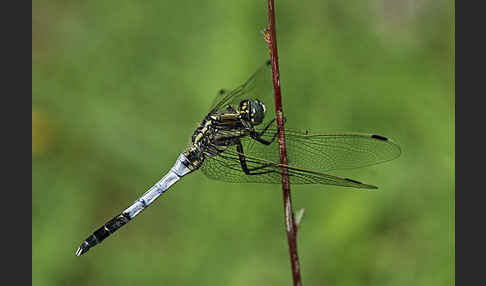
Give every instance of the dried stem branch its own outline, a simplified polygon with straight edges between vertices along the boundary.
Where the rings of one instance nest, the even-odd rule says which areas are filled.
[[[268,0],[268,12],[269,26],[265,32],[265,39],[269,46],[270,54],[271,58],[272,72],[276,113],[276,117],[277,125],[279,129],[278,138],[280,158],[280,162],[283,166],[288,164],[286,151],[285,136],[283,124],[284,121],[281,96],[279,71],[276,32],[275,23],[274,0]],[[294,285],[302,285],[300,272],[300,268],[297,250],[297,243],[296,238],[297,230],[297,226],[295,222],[291,201],[290,184],[288,175],[288,170],[285,168],[281,168],[282,176],[282,185],[285,221],[292,271]]]

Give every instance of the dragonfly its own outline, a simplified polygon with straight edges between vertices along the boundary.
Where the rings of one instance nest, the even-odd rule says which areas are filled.
[[[351,179],[328,174],[327,171],[359,168],[389,161],[401,156],[401,148],[391,140],[381,135],[354,133],[343,133],[329,134],[295,130],[284,128],[288,160],[288,165],[280,164],[278,139],[279,127],[276,126],[275,113],[269,106],[273,99],[270,62],[269,60],[246,81],[236,88],[229,91],[223,89],[218,93],[210,106],[209,111],[193,133],[191,143],[178,157],[175,163],[166,175],[125,210],[96,230],[84,240],[76,252],[77,257],[82,255],[126,224],[155,201],[160,196],[184,176],[198,170],[211,179],[234,183],[257,183],[280,184],[284,168],[291,184],[319,184],[364,189],[377,189],[376,186]]]

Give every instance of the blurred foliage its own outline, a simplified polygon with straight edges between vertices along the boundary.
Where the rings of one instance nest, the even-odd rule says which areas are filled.
[[[197,123],[201,120],[218,89],[237,87],[269,56],[261,33],[267,22],[266,1],[49,1],[33,1],[32,24],[32,257],[33,285],[291,285],[291,275],[283,217],[282,196],[279,185],[229,184],[210,180],[198,173],[187,176],[134,221],[82,257],[74,257],[75,249],[91,232],[125,208],[168,171],[186,145]],[[305,285],[448,285],[453,278],[454,188],[454,97],[451,18],[451,3],[444,1],[406,0],[346,1],[275,1],[283,103],[289,126],[318,131],[349,131],[375,133],[390,137],[402,146],[403,155],[395,161],[363,169],[335,173],[380,186],[378,192],[365,192],[327,186],[292,186],[294,206],[306,210],[299,233],[298,243],[303,279]]]

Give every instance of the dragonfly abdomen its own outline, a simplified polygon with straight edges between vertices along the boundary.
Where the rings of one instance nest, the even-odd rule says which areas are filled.
[[[79,256],[88,251],[92,247],[96,245],[101,242],[117,230],[127,223],[130,219],[128,215],[124,213],[120,213],[97,230],[93,232],[93,234],[89,236],[77,250],[76,255]]]
[[[197,150],[189,150],[181,154],[180,154],[176,162],[169,172],[151,188],[146,192],[130,206],[121,213],[113,218],[91,234],[80,246],[76,251],[76,255],[79,256],[87,252],[91,248],[101,242],[131,220],[150,205],[161,195],[166,191],[182,177],[199,168],[203,159]]]

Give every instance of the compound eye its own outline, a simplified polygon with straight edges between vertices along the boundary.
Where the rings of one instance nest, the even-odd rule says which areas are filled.
[[[264,113],[266,113],[266,106],[263,104],[264,103],[258,100],[256,101],[260,104],[258,105],[261,105],[262,108]]]
[[[257,100],[251,102],[251,116],[252,122],[256,125],[262,123],[265,115],[265,109],[264,104]]]

